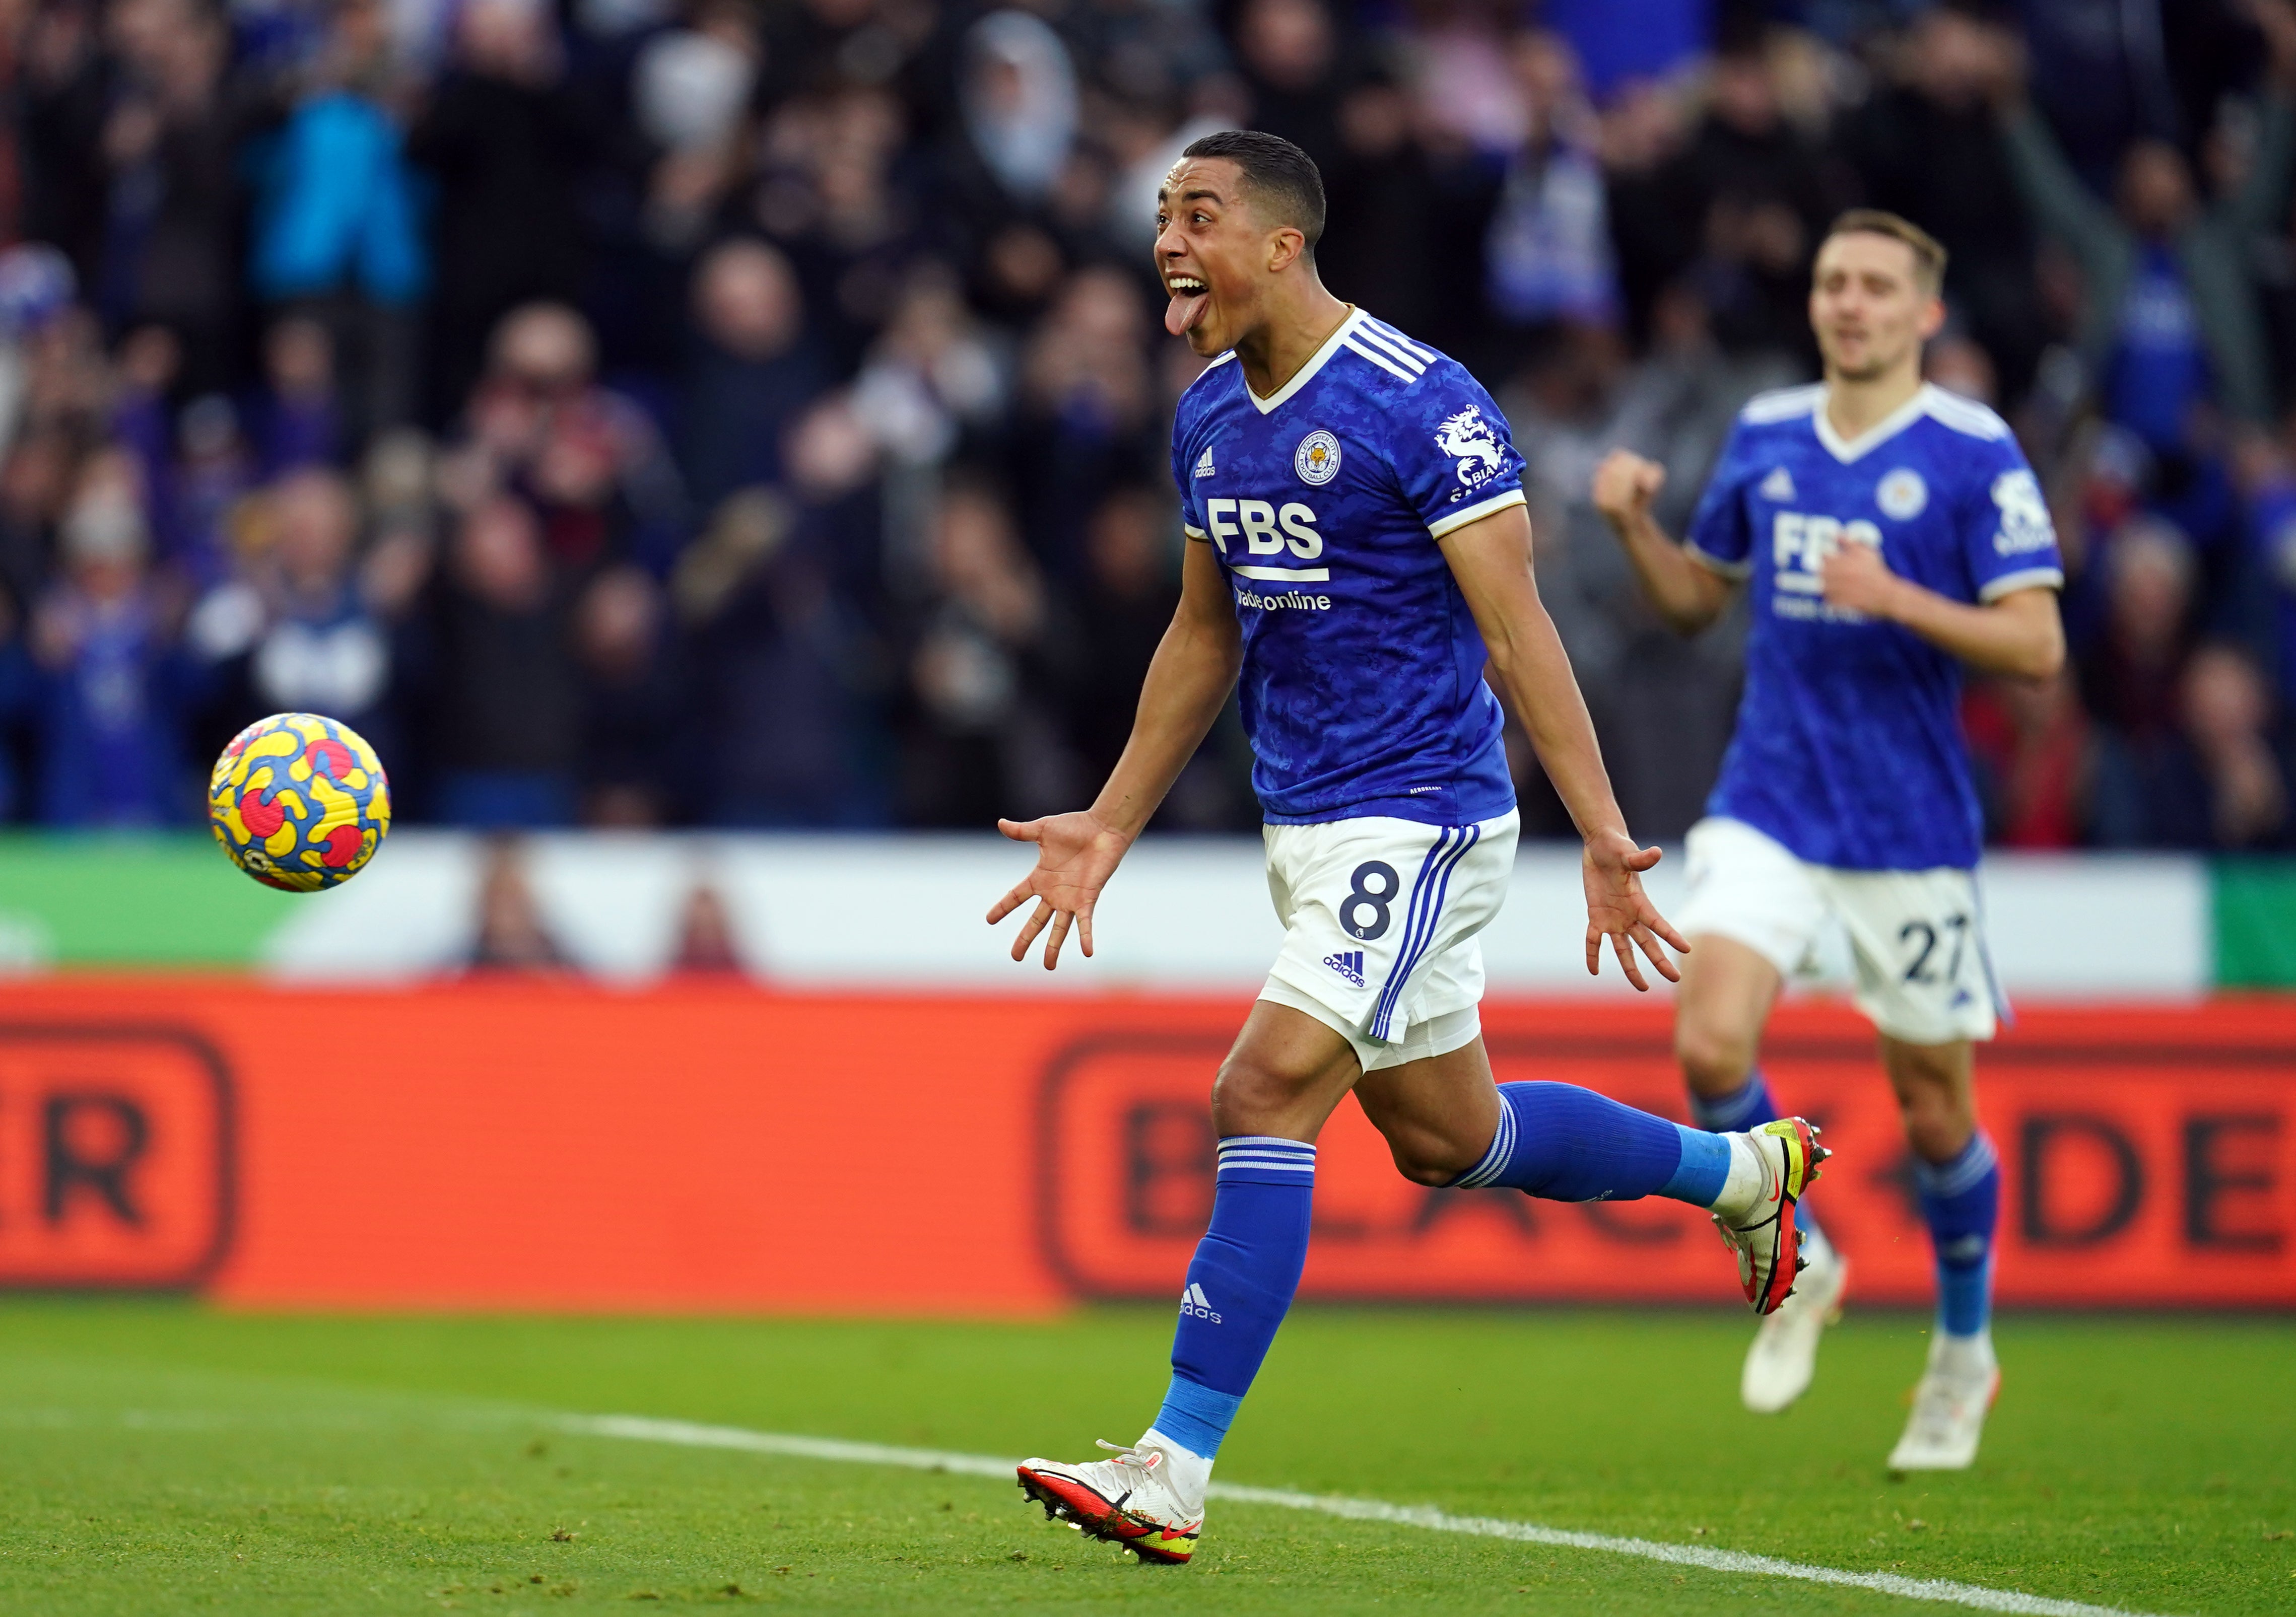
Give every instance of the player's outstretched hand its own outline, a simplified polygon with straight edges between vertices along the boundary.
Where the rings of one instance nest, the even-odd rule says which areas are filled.
[[[1591,498],[1598,511],[1617,528],[1644,514],[1667,481],[1664,467],[1623,448],[1612,450],[1598,466],[1593,477]]]
[[[1626,977],[1638,992],[1649,990],[1629,943],[1639,949],[1660,975],[1669,981],[1680,981],[1679,969],[1660,943],[1660,940],[1680,951],[1688,951],[1689,944],[1652,904],[1640,882],[1640,873],[1654,867],[1662,855],[1657,847],[1642,848],[1622,831],[1611,831],[1587,839],[1581,865],[1589,919],[1586,937],[1586,960],[1590,976],[1599,976],[1602,941],[1608,936]]]
[[[1094,954],[1092,919],[1098,895],[1128,849],[1130,839],[1086,812],[1074,812],[1023,822],[998,820],[999,831],[1013,840],[1037,844],[1039,852],[1036,867],[993,906],[986,919],[995,926],[1032,897],[1037,903],[1013,945],[1011,956],[1017,963],[1050,923],[1043,957],[1045,969],[1053,970],[1072,923],[1077,929],[1083,955]]]

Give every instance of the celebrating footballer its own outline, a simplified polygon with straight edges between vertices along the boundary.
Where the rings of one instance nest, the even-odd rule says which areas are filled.
[[[2065,655],[2056,592],[2063,579],[2052,524],[2035,476],[1998,415],[1923,381],[1922,347],[1941,326],[1944,250],[1923,231],[1894,215],[1859,209],[1837,220],[1816,256],[1808,310],[1824,363],[1822,383],[1759,396],[1744,408],[1681,544],[1660,530],[1650,512],[1664,475],[1652,462],[1617,451],[1596,470],[1594,493],[1652,605],[1680,633],[1693,633],[1720,617],[1742,588],[1751,610],[1745,684],[1735,731],[1702,819],[1687,837],[1689,894],[1678,924],[1692,940],[1677,1005],[1677,1047],[1698,1121],[1715,1129],[1758,1129],[1778,1114],[1758,1059],[1762,1028],[1784,982],[1807,965],[1824,928],[1846,933],[1857,975],[1856,1002],[1878,1030],[1882,1066],[1896,1094],[1937,1268],[1939,1324],[1891,1469],[1960,1469],[1972,1463],[1999,1377],[1988,1326],[2001,1173],[1974,1107],[1972,1044],[1992,1037],[2002,1000],[1988,957],[1976,882],[1981,819],[1956,714],[1963,666],[2009,676],[2053,677]],[[1809,1267],[1796,1294],[1760,1326],[1742,1371],[1742,1401],[1755,1411],[1783,1410],[1810,1384],[1823,1326],[1838,1311],[1849,1266],[1802,1210]]]
[[[1712,1210],[1756,1313],[1773,1314],[1792,1293],[1800,1260],[1795,1207],[1826,1154],[1806,1121],[1768,1118],[1737,1132],[1690,1129],[1562,1083],[1495,1083],[1478,1022],[1484,975],[1477,936],[1503,902],[1519,829],[1495,678],[1583,837],[1588,970],[1607,946],[1637,989],[1689,945],[1651,904],[1639,878],[1660,857],[1631,837],[1615,801],[1580,692],[1534,582],[1521,459],[1496,404],[1458,363],[1329,293],[1315,269],[1325,206],[1320,176],[1300,149],[1267,134],[1230,130],[1192,143],[1160,190],[1154,266],[1169,297],[1165,324],[1211,363],[1179,403],[1171,452],[1186,534],[1182,600],[1148,672],[1129,744],[1090,808],[1000,829],[1037,848],[1036,868],[990,910],[991,923],[1031,905],[1012,951],[1054,968],[1070,935],[1088,956],[1099,894],[1235,690],[1264,813],[1268,886],[1286,935],[1263,989],[1212,1086],[1218,1159],[1211,1222],[1187,1270],[1165,1397],[1144,1436],[1095,1462],[1022,1464],[1020,1483],[1047,1512],[1152,1561],[1185,1563],[1198,1539],[1213,1459],[1290,1304],[1307,1254],[1319,1130],[1349,1091],[1389,1142],[1398,1171],[1427,1187],[1507,1187],[1563,1202],[1664,1196]]]

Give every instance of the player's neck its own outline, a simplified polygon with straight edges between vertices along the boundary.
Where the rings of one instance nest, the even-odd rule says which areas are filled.
[[[1341,302],[1311,275],[1281,281],[1269,293],[1266,306],[1267,317],[1235,342],[1234,349],[1250,388],[1260,398],[1267,399],[1282,388],[1309,361],[1352,312],[1353,306]]]
[[[1828,425],[1843,440],[1855,440],[1905,406],[1921,389],[1923,379],[1917,361],[1870,378],[1846,378],[1831,371],[1826,374],[1824,411]]]

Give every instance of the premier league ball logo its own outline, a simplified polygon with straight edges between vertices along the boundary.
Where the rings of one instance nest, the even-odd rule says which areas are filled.
[[[375,752],[357,733],[330,719],[308,714],[284,714],[262,720],[234,737],[215,765],[209,786],[210,825],[217,842],[240,870],[266,885],[287,891],[311,892],[338,885],[365,867],[388,830],[390,820],[389,786]]]

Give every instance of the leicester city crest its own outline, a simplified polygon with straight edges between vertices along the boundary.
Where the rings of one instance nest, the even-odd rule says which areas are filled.
[[[1881,479],[1876,490],[1876,502],[1886,516],[1900,521],[1908,520],[1921,514],[1927,505],[1928,491],[1924,479],[1915,470],[1902,467],[1890,471]]]
[[[1341,465],[1341,453],[1340,443],[1330,431],[1319,429],[1310,433],[1301,439],[1295,451],[1294,467],[1301,480],[1312,486],[1327,484],[1336,476]]]

